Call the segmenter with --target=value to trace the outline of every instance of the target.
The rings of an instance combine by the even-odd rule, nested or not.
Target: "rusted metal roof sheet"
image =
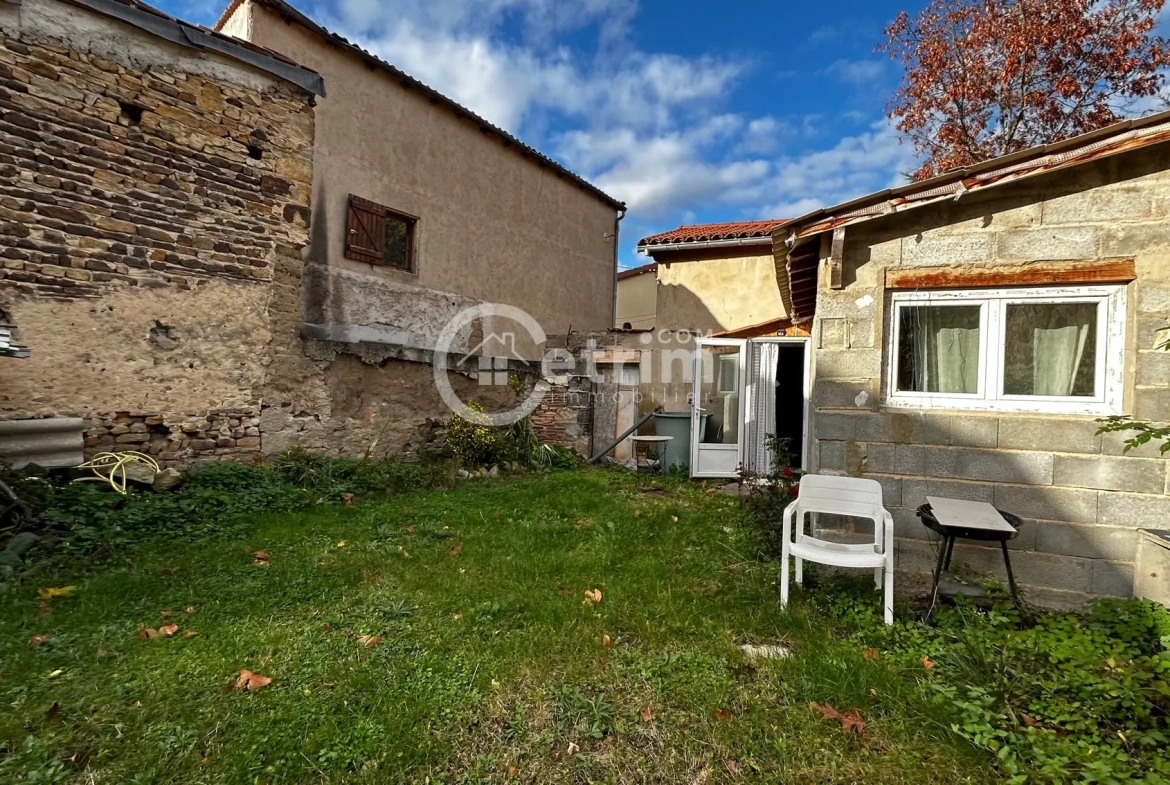
[[[822,209],[780,224],[773,231],[773,235],[791,246],[802,239],[863,221],[948,199],[958,199],[967,193],[1013,182],[1170,140],[1170,112],[1162,112],[1145,118],[1121,122],[1093,132],[998,158],[923,181],[876,193],[832,207]]]
[[[85,425],[81,418],[47,418],[7,421],[0,421],[0,458],[6,460],[15,468],[21,468],[31,463],[47,468],[75,467],[84,462],[83,449],[83,432]]]

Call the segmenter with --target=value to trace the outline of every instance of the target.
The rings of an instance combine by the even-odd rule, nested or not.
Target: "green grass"
[[[774,593],[778,564],[759,558],[735,500],[686,485],[647,493],[624,474],[593,470],[468,483],[455,490],[404,494],[385,502],[255,519],[241,534],[140,546],[126,562],[12,588],[0,610],[0,782],[154,783],[483,782],[983,782],[992,778],[986,757],[956,737],[923,698],[918,675],[864,659],[858,646],[833,636],[804,613],[783,614]],[[861,711],[868,724],[863,734],[849,733],[809,709],[810,700]],[[788,660],[746,663],[738,645],[784,642],[793,648]],[[257,692],[223,690],[241,667],[273,678]],[[73,597],[43,601],[36,595],[49,581],[78,583]],[[181,627],[174,637],[140,640],[136,632],[171,620]],[[604,595],[599,606],[584,605],[586,589]],[[252,563],[257,548],[269,553],[268,567]],[[26,643],[38,633],[52,636],[35,650]],[[381,636],[371,649],[358,638]]]

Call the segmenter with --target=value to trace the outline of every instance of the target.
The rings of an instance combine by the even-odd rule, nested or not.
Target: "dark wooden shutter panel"
[[[385,208],[377,204],[350,194],[347,215],[345,257],[365,263],[380,265],[384,264],[385,221]]]

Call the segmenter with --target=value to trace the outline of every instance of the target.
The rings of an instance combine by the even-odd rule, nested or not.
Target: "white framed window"
[[[1064,286],[1028,289],[908,291],[893,293],[885,386],[886,405],[905,408],[932,408],[1102,415],[1121,414],[1123,379],[1126,290],[1124,286]]]

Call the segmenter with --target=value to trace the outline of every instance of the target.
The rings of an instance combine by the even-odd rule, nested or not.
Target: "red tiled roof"
[[[660,245],[681,243],[770,237],[773,228],[784,222],[784,219],[765,220],[681,226],[673,230],[644,238],[637,243],[638,248]]]

